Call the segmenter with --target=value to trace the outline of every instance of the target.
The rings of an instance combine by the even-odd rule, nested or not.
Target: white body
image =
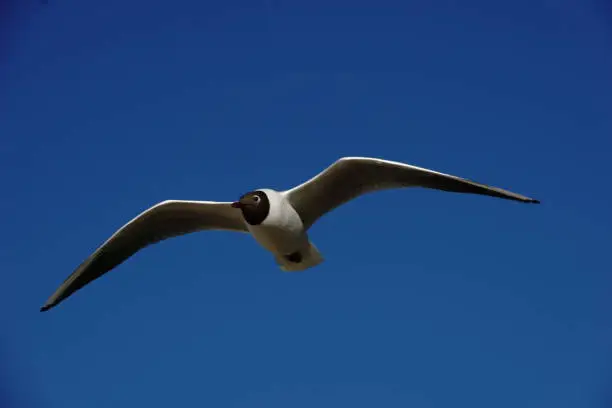
[[[249,232],[262,247],[273,253],[282,270],[289,271],[300,271],[318,265],[323,259],[314,245],[310,242],[299,214],[288,201],[282,193],[269,189],[258,189],[266,194],[270,202],[270,208],[269,213],[265,220],[259,225],[251,225],[245,223]],[[299,251],[303,258],[301,263],[293,263],[286,260],[285,256]]]

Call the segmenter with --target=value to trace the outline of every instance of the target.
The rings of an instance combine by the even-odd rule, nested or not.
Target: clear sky
[[[610,257],[612,196],[609,179],[612,126],[612,9],[604,0],[326,1],[249,0],[207,1],[77,0],[15,1],[0,8],[0,170],[2,183],[0,253],[0,404],[1,408],[194,407],[270,408],[333,407],[438,408],[606,407],[612,382],[612,341]],[[351,202],[322,219],[309,234],[327,261],[303,274],[282,274],[270,256],[246,234],[207,232],[172,239],[146,249],[47,313],[38,309],[75,267],[125,222],[149,206],[165,199],[232,200],[254,187],[290,188],[346,155],[372,156],[411,163],[502,187],[542,200],[540,207],[491,198],[414,189],[380,192]]]

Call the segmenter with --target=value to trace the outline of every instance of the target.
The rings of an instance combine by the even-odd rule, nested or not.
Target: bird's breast
[[[275,253],[286,254],[291,253],[301,248],[308,243],[308,238],[304,230],[302,221],[295,209],[287,202],[283,200],[273,202],[268,216],[260,225],[248,225],[249,230],[258,243],[267,249]]]
[[[304,234],[297,233],[297,232],[280,228],[260,225],[261,226],[248,226],[251,234],[259,244],[271,252],[281,254],[287,254],[292,253],[304,246],[304,243],[308,241]]]

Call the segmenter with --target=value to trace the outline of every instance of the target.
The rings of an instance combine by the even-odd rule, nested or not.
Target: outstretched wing
[[[297,211],[302,219],[305,228],[309,228],[315,221],[326,213],[346,202],[368,192],[386,189],[408,187],[421,187],[459,193],[467,193],[485,195],[529,203],[540,203],[537,200],[498,188],[485,185],[462,178],[402,163],[373,158],[353,157],[346,157],[338,160],[319,174],[302,184],[284,192],[285,196]]]
[[[247,231],[240,212],[231,207],[230,203],[194,201],[182,201],[171,200],[161,202],[141,213],[117,231],[77,268],[61,285],[40,310],[45,311],[55,306],[73,293],[117,266],[141,249],[157,242],[173,237],[203,230],[226,230],[242,232]]]

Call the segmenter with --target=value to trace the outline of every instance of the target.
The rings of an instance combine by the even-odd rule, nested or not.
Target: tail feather
[[[281,270],[287,272],[293,272],[302,271],[313,267],[318,265],[324,261],[324,259],[316,247],[311,243],[307,249],[300,254],[302,258],[300,262],[292,262],[285,257],[281,256],[278,256],[275,258]]]

